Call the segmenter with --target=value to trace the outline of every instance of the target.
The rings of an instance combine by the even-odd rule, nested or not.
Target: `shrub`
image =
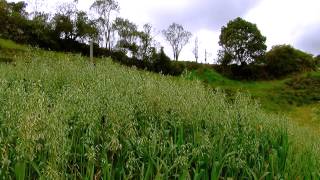
[[[178,76],[182,74],[186,68],[184,64],[179,62],[171,62],[170,68],[170,72],[169,74],[174,76]]]
[[[283,100],[284,99],[288,100],[289,103],[294,103],[298,105],[303,105],[315,103],[320,102],[320,95],[319,97],[320,91],[320,77],[318,77],[309,75],[306,77],[297,77],[287,82],[286,83],[286,88],[282,90],[281,95]]]
[[[261,65],[252,64],[243,66],[239,66],[239,65],[234,64],[232,65],[220,65],[214,66],[214,69],[218,72],[227,77],[231,79],[240,80],[262,80],[271,79],[270,75],[269,75],[265,66]]]
[[[319,55],[315,57],[315,62],[316,66],[320,67],[320,55]]]
[[[274,46],[266,55],[263,61],[267,67],[269,74],[274,76],[275,77],[281,77],[295,73],[309,71],[315,68],[315,63],[314,63],[312,55],[306,53],[302,51],[296,49],[289,45],[277,45],[279,46]]]

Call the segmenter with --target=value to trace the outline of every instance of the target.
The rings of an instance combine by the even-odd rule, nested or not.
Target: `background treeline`
[[[232,79],[241,80],[267,80],[283,78],[287,76],[301,73],[316,70],[319,65],[319,57],[314,57],[310,54],[304,52],[300,50],[296,49],[289,45],[277,45],[260,57],[249,64],[245,65],[231,64],[227,64],[213,65],[213,68],[220,73]]]
[[[2,26],[0,29],[0,37],[50,50],[80,53],[85,56],[89,56],[89,42],[94,40],[94,54],[96,57],[109,56],[115,61],[128,66],[135,66],[138,68],[170,75],[179,75],[186,70],[192,70],[202,68],[213,68],[220,73],[232,79],[245,80],[252,80],[281,78],[292,74],[315,70],[320,63],[320,56],[314,57],[289,45],[277,45],[267,52],[266,39],[260,32],[256,25],[239,18],[230,21],[227,25],[222,27],[219,44],[221,48],[218,53],[217,64],[213,65],[205,65],[189,62],[178,62],[179,55],[183,48],[189,41],[191,37],[191,33],[183,29],[181,25],[174,23],[166,30],[161,31],[164,37],[172,47],[175,61],[171,61],[169,57],[165,54],[159,43],[155,41],[155,34],[157,34],[151,24],[145,24],[140,30],[136,24],[126,19],[113,15],[120,10],[118,2],[114,0],[96,0],[92,5],[90,9],[92,13],[89,18],[88,13],[77,9],[77,1],[65,4],[61,4],[57,11],[53,14],[37,11],[30,13],[26,12],[27,3],[23,2],[14,3],[14,2],[9,3],[4,0],[0,0],[0,23]],[[197,61],[199,57],[198,46],[198,41],[196,40],[194,51],[195,58]]]
[[[89,45],[90,40],[94,40],[94,54],[96,57],[109,56],[115,61],[130,66],[135,66],[138,68],[170,75],[180,75],[184,69],[181,64],[171,62],[169,57],[164,53],[163,49],[156,45],[151,36],[152,26],[149,24],[144,25],[143,30],[138,32],[137,26],[128,20],[119,17],[110,23],[111,30],[105,29],[104,25],[106,24],[105,20],[100,17],[89,19],[87,12],[78,10],[75,2],[66,4],[61,4],[58,11],[54,15],[42,12],[37,12],[29,13],[26,11],[27,3],[22,1],[17,3],[0,0],[0,23],[2,26],[0,29],[0,38],[10,39],[19,43],[28,44],[49,50],[79,53],[85,56],[89,56]],[[109,35],[108,40],[104,40],[105,31],[109,31]],[[96,4],[92,4],[92,9],[103,8]],[[108,45],[105,47],[98,45],[104,42]],[[117,3],[114,1],[104,1],[107,3]],[[119,41],[113,42],[116,38]],[[103,1],[95,1],[99,3]]]

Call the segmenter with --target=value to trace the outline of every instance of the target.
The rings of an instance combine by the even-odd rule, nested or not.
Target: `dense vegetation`
[[[176,179],[180,178],[213,179],[232,177],[257,179],[262,178],[271,179],[278,178],[293,179],[297,177],[319,178],[319,151],[317,141],[305,136],[303,145],[294,140],[306,132],[294,126],[285,127],[286,119],[265,113],[261,110],[259,105],[244,94],[237,94],[233,100],[229,100],[221,91],[207,88],[197,81],[190,82],[181,78],[167,77],[122,67],[113,63],[108,59],[99,60],[95,67],[85,58],[79,55],[67,55],[26,48],[7,41],[2,41],[1,50],[3,60],[14,51],[11,61],[0,63],[0,134],[1,164],[0,177],[6,179],[32,179],[36,178],[53,179],[72,179],[76,178],[99,179],[139,178],[144,179]]]
[[[175,75],[179,75],[183,72],[184,68],[181,64],[171,63],[169,58],[165,55],[162,48],[153,46],[155,43],[151,33],[152,29],[151,25],[147,24],[143,26],[143,30],[139,31],[136,25],[128,20],[119,17],[113,21],[108,22],[108,28],[104,27],[107,20],[101,18],[95,19],[90,19],[86,12],[80,11],[76,8],[76,3],[63,4],[57,9],[61,9],[54,14],[48,14],[44,12],[34,12],[30,14],[26,11],[27,4],[23,1],[16,3],[13,2],[9,3],[4,0],[0,0],[0,24],[5,25],[0,28],[0,37],[13,40],[17,42],[39,47],[44,49],[67,52],[80,53],[85,56],[89,56],[89,48],[88,41],[94,40],[94,55],[97,57],[111,57],[115,61],[128,66],[135,66],[140,69],[144,69],[155,72],[160,72],[164,74]],[[102,1],[96,1],[99,3],[94,3],[92,9],[107,13],[103,8],[106,8]],[[105,32],[108,40],[106,48],[100,47],[99,43],[103,42]],[[111,39],[110,31],[118,36],[118,40]],[[114,1],[105,1],[108,7],[108,2],[113,3],[117,3]],[[112,45],[111,41],[117,42]],[[132,53],[132,57],[127,55]]]
[[[26,12],[26,2],[9,3],[5,0],[0,0],[0,38],[10,39],[30,46],[19,45],[11,41],[0,39],[0,179],[218,179],[320,179],[320,142],[318,138],[320,130],[320,77],[319,72],[320,58],[296,49],[289,45],[279,45],[266,52],[265,37],[261,34],[257,26],[240,18],[233,19],[221,29],[220,41],[221,49],[218,53],[218,64],[213,65],[188,62],[171,61],[154,39],[152,24],[145,24],[142,29],[127,19],[119,17],[112,18],[112,13],[119,11],[119,3],[115,0],[95,0],[89,9],[95,13],[91,16],[77,8],[77,2],[62,4],[54,14],[35,11],[31,13]],[[191,33],[184,29],[182,25],[173,23],[163,34],[172,47],[174,59],[178,60],[180,53],[191,37]],[[92,63],[88,60],[90,40],[94,42],[94,54],[97,58]],[[195,59],[199,58],[198,40],[196,38],[194,51]],[[66,54],[52,51],[72,52]],[[123,68],[118,63],[128,66]],[[273,115],[280,112],[282,116]],[[160,73],[155,74],[144,70]]]
[[[94,41],[94,55],[97,57],[112,57],[113,60],[128,66],[132,66],[154,72],[161,72],[162,74],[179,75],[186,69],[190,70],[190,67],[181,62],[171,62],[169,58],[165,55],[161,46],[154,38],[154,29],[151,24],[145,24],[141,29],[135,24],[127,19],[119,17],[112,19],[110,15],[114,12],[119,11],[119,4],[114,0],[95,0],[91,7],[91,11],[98,15],[97,17],[89,17],[88,12],[84,12],[77,9],[77,3],[73,3],[61,4],[58,11],[53,14],[35,11],[31,13],[26,12],[26,2],[10,3],[0,0],[0,24],[4,25],[0,30],[0,37],[13,40],[20,43],[24,43],[50,50],[79,53],[86,56],[90,55],[88,41]],[[221,28],[220,43],[221,49],[218,53],[218,61],[220,64],[215,65],[215,70],[228,77],[233,79],[244,80],[267,80],[281,78],[296,73],[313,70],[319,62],[319,58],[303,52],[286,45],[275,46],[273,49],[266,53],[265,38],[260,32],[256,25],[240,18],[236,18]],[[164,37],[172,47],[174,58],[177,61],[183,47],[190,41],[191,33],[184,29],[182,25],[174,23],[167,30],[163,30]],[[195,58],[198,59],[199,55],[198,48],[194,49]],[[195,46],[198,47],[197,40]]]
[[[294,75],[280,80],[264,81],[244,81],[232,80],[225,77],[213,70],[212,66],[198,66],[188,72],[186,78],[193,80],[199,80],[205,83],[204,84],[214,88],[218,87],[224,89],[231,97],[235,94],[240,90],[243,92],[249,92],[253,98],[259,100],[265,110],[282,114],[295,109],[297,107],[312,105],[314,105],[318,108],[320,108],[319,99],[320,101],[320,86],[319,88],[320,80],[320,72],[318,71],[303,73]],[[320,115],[319,120],[320,122]]]
[[[222,48],[219,52],[218,56],[218,60],[220,64],[215,66],[215,70],[228,77],[233,79],[244,80],[266,80],[283,78],[289,75],[315,70],[318,63],[317,57],[294,48],[289,45],[279,45],[272,47],[272,49],[266,53],[267,46],[265,45],[266,39],[260,32],[256,25],[246,21],[241,18],[236,18],[235,20],[231,20],[227,25],[222,27],[219,44]]]
[[[306,53],[296,49],[288,45],[282,45],[280,46],[274,46],[266,55],[263,61],[265,64],[270,76],[277,77],[281,77],[295,73],[298,73],[310,71],[314,70],[316,67],[316,61],[314,60],[312,55]]]
[[[220,55],[219,60],[221,64],[226,65],[233,63],[239,64],[243,66],[253,62],[257,59],[264,55],[267,47],[265,43],[267,38],[263,36],[256,25],[242,19],[239,17],[234,20],[231,20],[227,25],[222,27],[220,37],[219,44],[222,48],[219,54]]]

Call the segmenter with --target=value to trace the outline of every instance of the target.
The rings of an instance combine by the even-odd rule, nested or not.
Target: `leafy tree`
[[[112,28],[112,22],[110,17],[113,11],[114,13],[114,11],[118,12],[120,8],[118,2],[114,0],[94,0],[96,1],[92,4],[90,9],[94,9],[99,15],[99,17],[98,21],[100,25],[102,33],[103,34],[104,34],[106,44],[106,48],[109,50],[111,50],[111,46]]]
[[[222,64],[220,65],[226,66],[232,63],[234,57],[228,52],[222,51],[224,50],[219,50],[218,53],[218,63]]]
[[[60,12],[56,13],[53,19],[54,30],[58,37],[58,38],[62,38],[66,40],[70,40],[74,41],[79,40],[83,42],[87,41],[90,39],[96,39],[98,35],[98,30],[96,26],[96,23],[88,18],[87,13],[83,11],[79,11],[71,4],[66,4],[68,5],[63,5],[62,4],[63,8],[60,8]]]
[[[165,38],[170,44],[172,46],[174,57],[175,60],[177,61],[182,50],[184,46],[188,43],[190,38],[191,38],[192,34],[184,29],[183,26],[176,23],[174,23],[170,25],[167,30],[163,30],[163,34]]]
[[[0,0],[0,22],[1,26],[0,31],[0,37],[6,37],[8,33],[9,25],[9,10],[7,2],[5,1]]]
[[[24,2],[16,2],[18,3],[13,2],[9,3],[5,1],[1,0],[0,1],[0,22],[1,26],[0,31],[0,36],[17,41],[22,42],[26,42],[28,38],[26,34],[25,33],[26,28],[28,24],[27,17],[28,17],[28,13],[26,12],[26,8],[27,4]]]
[[[76,29],[76,33],[77,35],[82,41],[83,42],[89,39],[94,39],[95,41],[98,37],[98,33],[99,35],[98,29],[96,25],[96,22],[89,19],[86,12],[80,11],[81,12],[77,12],[77,18],[75,23]]]
[[[57,46],[56,42],[57,38],[57,37],[53,30],[52,25],[49,20],[50,15],[42,12],[38,12],[33,14],[32,20],[29,21],[29,25],[26,31],[26,33],[30,36],[30,40],[27,42],[31,44],[39,46],[43,48],[53,48],[53,46]]]
[[[269,71],[270,75],[272,75],[276,77],[279,77],[295,73],[311,70],[315,68],[315,65],[312,54],[308,54],[297,49],[296,49],[289,45],[278,45],[273,47],[270,51],[266,53],[264,60],[264,63],[267,67]]]
[[[153,29],[151,24],[148,23],[143,26],[143,30],[139,32],[138,31],[139,45],[139,55],[143,60],[147,60],[151,58],[152,55],[155,50],[155,46],[154,48],[153,45],[154,40],[152,34],[152,29]]]
[[[127,19],[122,19],[124,18],[117,17],[114,22],[113,24],[113,28],[117,33],[119,37],[118,44],[117,42],[117,47],[123,50],[127,50],[126,49],[130,50],[133,54],[133,56],[136,56],[138,52],[138,46],[136,42],[138,36],[137,25],[131,22]]]
[[[230,64],[231,63],[235,63],[245,65],[254,61],[255,59],[264,55],[266,50],[267,46],[265,45],[266,39],[260,32],[256,25],[242,19],[239,17],[234,20],[230,21],[227,25],[222,27],[221,32],[219,44],[223,49],[219,52],[220,56],[220,62],[224,64],[226,63]]]
[[[60,38],[76,40],[76,37],[73,30],[74,30],[73,22],[70,17],[70,16],[65,15],[61,14],[56,14],[53,19],[54,29],[59,39]]]
[[[163,49],[163,47],[161,47],[160,53],[156,54],[155,55],[153,65],[153,69],[154,71],[159,73],[161,72],[162,74],[166,74],[170,73],[171,63],[170,59],[165,53]]]
[[[319,55],[315,57],[315,62],[317,66],[320,66],[320,55]]]

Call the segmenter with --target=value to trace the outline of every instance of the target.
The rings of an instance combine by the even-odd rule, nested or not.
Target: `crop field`
[[[222,90],[206,87],[199,81],[192,81],[179,77],[169,77],[122,66],[114,63],[109,59],[98,59],[95,67],[88,60],[80,55],[49,52],[26,47],[2,46],[0,48],[0,58],[6,61],[0,62],[0,179],[175,179],[225,179],[229,178],[242,179],[320,179],[320,144],[318,138],[307,134],[308,129],[303,128],[294,123],[289,123],[287,117],[266,112],[247,94],[237,93],[234,99],[227,98]]]

